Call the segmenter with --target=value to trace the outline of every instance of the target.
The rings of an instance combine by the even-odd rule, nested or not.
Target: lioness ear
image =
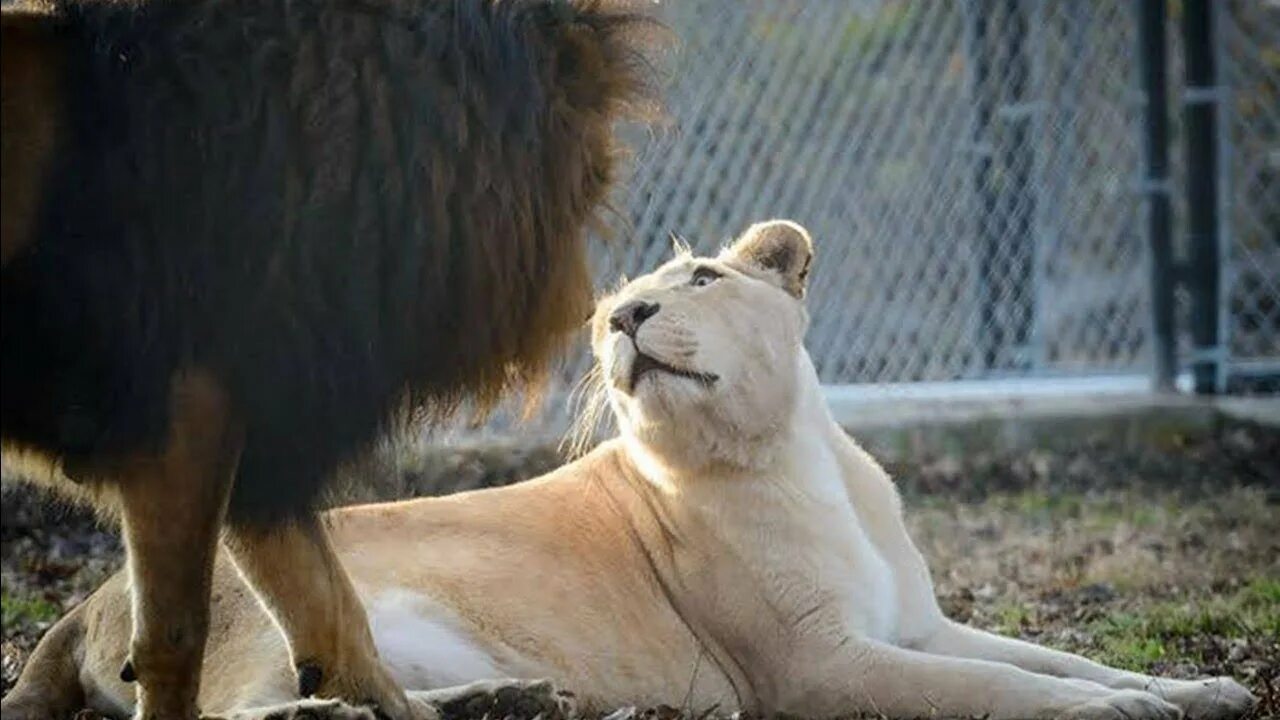
[[[797,223],[787,220],[772,220],[751,225],[724,253],[728,257],[756,268],[778,273],[782,288],[798,298],[803,297],[813,253],[812,241],[807,231]]]

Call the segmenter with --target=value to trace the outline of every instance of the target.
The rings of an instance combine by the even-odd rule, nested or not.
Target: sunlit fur
[[[796,396],[797,354],[809,321],[803,305],[777,286],[784,275],[745,261],[753,246],[750,230],[743,240],[712,258],[696,258],[677,242],[675,257],[654,272],[632,281],[599,302],[593,321],[593,342],[601,383],[623,433],[651,447],[654,453],[690,472],[718,462],[745,468],[769,461],[768,447],[778,440]],[[719,379],[713,383],[661,373],[649,374],[630,393],[625,388],[637,350],[677,368],[715,374]],[[630,301],[657,303],[661,310],[641,325],[634,339],[608,330],[608,318],[614,309]],[[722,276],[702,288],[691,284],[697,267],[710,269]],[[753,308],[749,314],[737,310],[745,305]],[[800,270],[785,268],[786,276]]]

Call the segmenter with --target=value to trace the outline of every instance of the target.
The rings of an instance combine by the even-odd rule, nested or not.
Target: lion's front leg
[[[184,720],[196,718],[201,668],[209,622],[209,594],[218,529],[223,517],[242,443],[242,433],[232,417],[229,402],[217,382],[203,372],[182,372],[172,380],[170,426],[166,446],[159,455],[130,459],[116,468],[132,602],[132,636],[120,679],[138,683],[136,717],[142,720]]]
[[[343,700],[356,705],[374,704],[382,714],[395,720],[429,719],[430,714],[421,703],[410,702],[383,665],[374,644],[363,605],[345,571],[319,518],[312,515],[278,527],[259,527],[231,525],[224,539],[237,567],[284,634],[298,678],[300,696]]]
[[[1051,676],[1086,680],[1113,688],[1139,690],[1154,694],[1180,707],[1190,720],[1215,720],[1239,717],[1256,702],[1256,698],[1245,688],[1234,680],[1226,677],[1191,681],[1159,678],[1109,667],[1080,656],[993,634],[947,620],[920,648],[925,652],[952,657],[980,659],[1010,664],[1032,672]]]

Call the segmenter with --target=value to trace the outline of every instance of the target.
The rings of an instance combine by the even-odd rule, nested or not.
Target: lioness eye
[[[693,273],[690,284],[696,287],[701,287],[709,284],[722,277],[721,273],[706,267],[698,267]]]

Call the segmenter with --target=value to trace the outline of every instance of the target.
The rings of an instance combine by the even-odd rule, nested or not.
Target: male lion
[[[212,570],[220,530],[228,556],[280,628],[289,659],[282,670],[301,693],[373,702],[397,720],[416,713],[378,660],[363,610],[314,514],[325,479],[412,407],[442,416],[467,399],[489,404],[507,389],[536,379],[592,305],[583,229],[606,196],[614,173],[613,123],[636,96],[644,64],[633,30],[650,22],[625,8],[582,0],[54,0],[3,9],[3,321],[2,432],[7,467],[34,460],[35,473],[120,512],[127,549],[132,636],[111,675],[138,681],[138,717],[186,720],[195,716]],[[6,705],[5,720],[18,720],[21,705]]]
[[[928,570],[905,530],[898,494],[886,473],[835,424],[824,405],[816,374],[802,343],[808,319],[802,301],[812,251],[809,236],[795,223],[776,221],[755,225],[715,259],[681,255],[597,304],[592,344],[621,433],[574,463],[527,483],[446,497],[350,508],[329,513],[333,539],[371,618],[375,641],[396,680],[409,688],[429,688],[501,676],[549,678],[576,694],[581,710],[602,711],[624,704],[691,703],[693,707],[821,717],[866,712],[904,718],[960,715],[999,718],[1227,718],[1247,710],[1254,698],[1231,678],[1197,681],[1164,680],[1106,667],[1077,656],[974,630],[946,619],[935,602]],[[126,578],[122,573],[49,631],[26,668],[10,701],[38,708],[74,696],[109,714],[127,714],[132,697],[113,674],[128,645]],[[217,566],[204,706],[227,712],[296,699],[286,651],[226,560]]]

